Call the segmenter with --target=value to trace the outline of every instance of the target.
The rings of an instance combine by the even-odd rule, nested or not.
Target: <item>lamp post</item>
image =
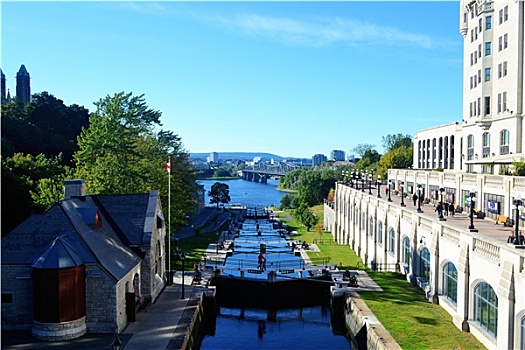
[[[353,169],[352,172],[350,175],[350,185],[353,189],[354,185],[353,181],[355,173],[355,172]]]
[[[440,186],[439,190],[440,194],[440,203],[441,209],[438,214],[440,215],[438,216],[440,221],[446,221],[446,220],[443,215],[444,206],[443,201],[443,194],[444,190],[443,186]]]
[[[391,196],[392,186],[392,180],[389,179],[388,182],[388,202],[392,202]]]
[[[368,190],[369,188],[368,194],[371,195],[372,195],[371,188],[372,180],[373,176],[373,172],[368,175]]]
[[[469,197],[470,213],[469,218],[470,216],[470,224],[469,228],[470,232],[478,232],[478,231],[474,226],[474,215],[475,195],[475,189],[471,189],[469,193]]]
[[[423,213],[422,209],[421,208],[421,200],[422,192],[422,188],[421,184],[418,184],[417,187],[418,187],[417,192],[418,190],[418,203],[417,212],[419,213]]]
[[[362,172],[361,175],[361,184],[362,186],[361,191],[364,192],[364,185],[366,177],[366,172]]]
[[[185,275],[185,262],[184,264],[185,258],[185,253],[179,248],[178,247],[175,253],[176,254],[176,258],[181,260],[182,279],[181,290],[181,299],[185,299],[185,283],[184,279]]]
[[[400,205],[401,207],[405,207],[406,206],[404,202],[404,182],[402,181],[400,182],[401,194],[401,201]]]
[[[515,231],[514,238],[512,243],[515,245],[519,245],[518,231],[519,233],[519,220],[520,218],[519,213],[524,209],[523,204],[523,202],[519,193],[514,200],[515,210],[516,208],[515,225]]]
[[[380,191],[381,182],[381,178],[379,174],[377,177],[377,197],[380,198],[381,198]]]

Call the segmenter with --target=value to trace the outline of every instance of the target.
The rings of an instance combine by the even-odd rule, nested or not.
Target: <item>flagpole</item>
[[[173,282],[172,278],[173,279],[171,271],[171,161],[169,156],[168,158],[168,162],[167,166],[168,174],[168,237],[168,262],[169,268],[168,273],[171,280],[167,285],[171,285]]]

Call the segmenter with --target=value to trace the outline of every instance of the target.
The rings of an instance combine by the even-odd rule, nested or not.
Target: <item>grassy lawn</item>
[[[403,275],[392,273],[381,273],[366,271],[382,288],[384,292],[359,292],[361,297],[376,316],[403,349],[456,349],[460,347],[464,349],[482,349],[486,348],[471,334],[463,332],[453,325],[451,316],[438,305],[433,304],[427,301],[423,292],[420,288],[412,286],[408,283]],[[288,227],[298,232],[297,239],[311,243],[315,241],[324,243],[318,245],[321,252],[317,253],[308,252],[310,258],[325,257],[331,257],[330,263],[338,264],[340,269],[354,269],[362,261],[350,247],[345,245],[339,245],[333,242],[331,233],[325,232],[321,234],[313,231],[307,232],[305,228],[293,220],[287,221],[291,216],[287,211],[278,215],[282,221],[287,223]],[[323,218],[322,205],[313,208],[314,213],[319,217]]]

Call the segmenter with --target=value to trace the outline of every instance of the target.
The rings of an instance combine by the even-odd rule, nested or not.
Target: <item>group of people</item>
[[[525,238],[522,233],[522,231],[519,231],[518,233],[517,240],[519,245],[525,245]],[[514,243],[514,238],[515,238],[514,234],[511,233],[508,238],[507,241],[507,243]]]
[[[435,211],[437,211],[440,218],[446,216],[444,217],[448,217],[450,212],[450,214],[453,218],[454,214],[454,210],[455,211],[453,203],[444,202],[444,203],[439,202],[435,209]]]

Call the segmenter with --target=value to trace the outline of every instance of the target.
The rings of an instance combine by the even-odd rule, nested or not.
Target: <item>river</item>
[[[334,331],[331,322],[331,314],[328,306],[324,305],[310,307],[285,309],[272,311],[254,308],[231,308],[220,306],[214,334],[205,336],[200,347],[201,350],[254,349],[352,349],[349,341],[342,333]],[[201,180],[206,192],[206,205],[210,204],[207,194],[213,184],[219,182],[227,184],[230,190],[231,204],[240,204],[248,207],[275,206],[279,206],[281,198],[286,194],[284,192],[277,190],[277,180],[271,180],[264,184],[238,179],[234,180]]]

